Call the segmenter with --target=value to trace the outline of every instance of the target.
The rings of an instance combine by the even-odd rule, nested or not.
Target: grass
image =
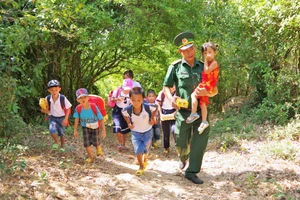
[[[295,160],[297,155],[299,154],[300,150],[299,144],[293,142],[288,140],[281,140],[279,141],[275,141],[267,143],[263,146],[260,148],[262,154],[264,154],[264,156],[270,156],[276,158],[280,158],[286,160]]]
[[[222,113],[213,117],[218,119],[212,126],[210,139],[220,144],[220,147],[223,152],[229,149],[234,146],[239,146],[242,140],[265,140],[272,141],[261,148],[262,153],[276,158],[280,158],[286,160],[294,160],[300,156],[300,149],[299,144],[295,141],[298,141],[300,137],[300,124],[299,115],[289,121],[286,125],[276,125],[269,122],[265,122],[264,124],[256,124],[256,121],[252,119],[253,114],[255,114],[255,110],[248,110],[245,108],[236,113],[236,109],[228,113]]]

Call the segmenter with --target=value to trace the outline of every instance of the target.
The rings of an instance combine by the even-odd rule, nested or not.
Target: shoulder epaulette
[[[179,59],[175,61],[171,64],[173,65],[177,64],[183,60],[181,59]]]

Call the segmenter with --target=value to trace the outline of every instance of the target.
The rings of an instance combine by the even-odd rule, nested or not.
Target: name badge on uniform
[[[86,127],[92,129],[97,129],[98,127],[98,122],[94,122],[96,123],[88,123],[87,122]]]

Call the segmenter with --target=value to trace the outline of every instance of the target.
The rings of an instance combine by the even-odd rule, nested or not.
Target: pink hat
[[[124,90],[129,90],[133,88],[133,81],[129,78],[127,78],[123,80],[122,87]]]

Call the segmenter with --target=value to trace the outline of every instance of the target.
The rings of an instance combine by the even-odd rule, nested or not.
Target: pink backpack
[[[108,96],[107,106],[111,108],[114,108],[116,104],[116,102],[111,99],[113,99],[113,95],[116,90],[116,96],[114,97],[118,97],[118,96],[122,90],[122,87],[120,87],[114,90],[111,90]]]

